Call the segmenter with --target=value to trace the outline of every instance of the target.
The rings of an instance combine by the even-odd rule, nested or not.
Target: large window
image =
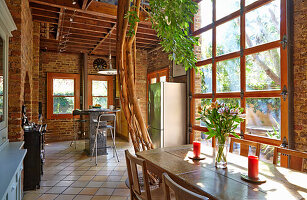
[[[89,75],[88,78],[89,84],[89,88],[88,92],[89,92],[88,98],[89,105],[93,105],[94,106],[98,104],[99,105],[103,108],[109,108],[109,105],[113,105],[113,77],[111,76],[91,75]]]
[[[47,76],[47,116],[49,119],[66,118],[71,118],[73,110],[80,107],[80,78],[78,74],[74,74],[52,73],[48,73]]]
[[[279,145],[284,137],[287,137],[287,122],[288,118],[287,107],[288,104],[286,95],[284,95],[287,88],[287,49],[284,40],[286,36],[286,0],[233,0],[229,1],[219,0],[201,0],[199,3],[199,11],[194,20],[194,35],[199,37],[200,46],[195,47],[195,52],[198,59],[197,66],[202,73],[192,72],[191,82],[192,86],[191,121],[194,135],[206,130],[203,123],[195,120],[197,117],[197,106],[211,103],[213,101],[220,101],[234,104],[238,104],[245,108],[247,116],[245,122],[241,124],[237,132],[244,136],[245,138],[270,144]]]

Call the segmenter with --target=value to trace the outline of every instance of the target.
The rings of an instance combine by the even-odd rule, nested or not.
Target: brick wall
[[[156,50],[150,51],[148,53],[148,66],[147,73],[149,73],[163,69],[167,67],[169,68],[169,81],[171,82],[186,83],[186,76],[173,77],[173,68],[172,61],[169,60],[168,57],[169,54],[162,51],[162,48],[157,48]]]
[[[307,89],[307,2],[302,0],[295,0],[294,3],[294,58],[294,119],[295,145],[296,150],[307,151]]]
[[[9,100],[8,105],[8,113],[9,113],[8,117],[9,139],[12,141],[23,140],[23,132],[21,126],[21,108],[24,103],[28,106],[28,117],[35,120],[35,113],[32,117],[32,113],[33,83],[32,79],[33,53],[33,25],[31,13],[28,0],[6,0],[7,5],[9,9],[17,27],[17,30],[13,32],[13,36],[10,40],[9,47],[9,73],[8,80],[9,78],[8,95]]]
[[[47,104],[46,106],[47,100],[47,72],[60,73],[69,73],[80,74],[80,80],[81,78],[81,67],[83,64],[82,55],[80,54],[57,53],[53,52],[42,52],[41,50],[40,55],[40,66],[39,64],[40,72],[39,84],[40,88],[39,97],[39,101],[42,102],[43,122],[48,124],[48,132],[46,138],[48,142],[51,141],[67,140],[72,139],[73,133],[73,123],[72,119],[47,119]],[[82,92],[82,90],[79,91]]]

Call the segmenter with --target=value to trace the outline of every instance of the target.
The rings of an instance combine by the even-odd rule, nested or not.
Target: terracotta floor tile
[[[123,176],[108,176],[107,181],[120,181],[122,177]]]
[[[115,196],[111,196],[109,200],[127,200],[128,198],[129,197]]]
[[[102,171],[97,171],[99,172],[95,175],[102,175],[109,176],[112,172],[112,170],[100,170]]]
[[[38,199],[41,195],[42,194],[36,193],[25,193],[23,199],[24,200],[31,200]]]
[[[89,176],[84,175],[82,176],[77,180],[80,181],[90,181],[94,176],[93,175]]]
[[[124,183],[123,181],[119,183],[116,187],[116,188],[127,189],[128,188],[125,182]]]
[[[100,188],[96,193],[96,195],[108,196],[109,194],[109,196],[112,195],[112,194],[114,190],[115,189],[109,188]]]
[[[59,195],[55,194],[44,194],[37,199],[39,200],[53,200]]]
[[[74,183],[76,181],[62,181],[58,182],[55,186],[66,186],[67,187]]]
[[[76,195],[60,195],[54,200],[73,200]]]
[[[101,187],[104,183],[105,182],[94,181],[90,181],[86,187]]]
[[[113,175],[117,176],[121,176],[124,175],[125,171],[121,171],[115,170],[113,171],[112,171],[110,175],[112,175],[113,177]]]
[[[113,195],[116,196],[125,196],[126,197],[130,195],[130,190],[128,189],[122,189],[116,188],[118,189],[115,189],[112,195],[113,197]]]
[[[75,181],[79,179],[81,177],[77,175],[73,176],[75,175],[68,175],[70,176],[66,176],[63,180],[68,181]]]
[[[87,195],[94,195],[96,193],[99,188],[85,188],[78,194]]]
[[[98,171],[97,169],[97,171],[93,170],[92,171],[88,171],[85,173],[83,174],[87,176],[93,175],[96,175]]]
[[[41,181],[40,184],[40,186],[52,186],[56,185],[59,181]]]
[[[74,187],[70,187],[66,189],[63,193],[64,194],[79,194],[83,188],[79,187],[78,189],[78,187],[72,188]]]
[[[120,182],[113,182],[109,181],[111,182],[105,182],[101,187],[107,188],[111,188],[115,189]]]
[[[78,181],[74,182],[71,186],[72,187],[84,187],[90,182],[88,181]]]
[[[57,187],[55,186],[53,187],[47,191],[45,192],[49,194],[49,193],[56,194],[60,194],[65,190],[66,190],[67,187],[61,186],[63,187]]]
[[[76,200],[91,200],[93,196],[87,195],[78,195],[73,199]]]
[[[106,176],[100,175],[102,176],[98,175],[96,176],[91,180],[96,181],[101,181],[102,182],[107,180],[108,176]]]
[[[95,196],[90,200],[109,200],[110,198],[110,196]]]

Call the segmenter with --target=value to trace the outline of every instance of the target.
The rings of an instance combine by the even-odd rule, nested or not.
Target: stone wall
[[[301,0],[294,1],[294,53],[293,57],[294,63],[294,122],[295,144],[295,149],[303,151],[307,151],[307,89],[307,1]]]

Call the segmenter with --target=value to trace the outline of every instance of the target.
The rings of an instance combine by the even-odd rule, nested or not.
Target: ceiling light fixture
[[[112,63],[111,46],[111,38],[109,38],[109,61],[108,65],[107,62],[105,60],[101,59],[100,62],[101,62],[100,65],[97,65],[96,63],[97,69],[95,66],[95,61],[99,59],[99,58],[94,61],[94,66],[97,70],[98,68],[98,73],[104,75],[115,75],[117,74],[117,70],[112,68]],[[109,64],[109,68],[108,66]]]

